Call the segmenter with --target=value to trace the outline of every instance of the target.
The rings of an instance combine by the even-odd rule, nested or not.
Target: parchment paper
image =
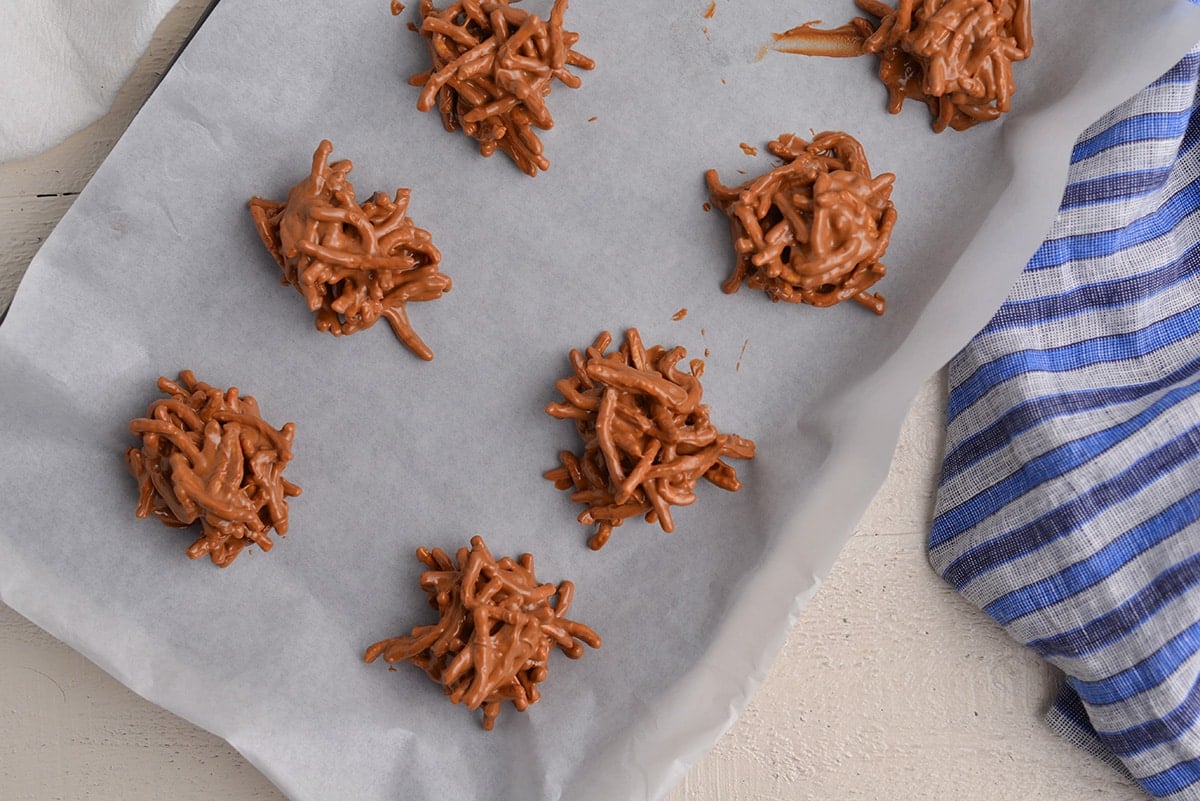
[[[418,113],[407,76],[427,67],[424,44],[381,2],[221,2],[31,265],[0,336],[0,598],[141,694],[228,740],[295,801],[426,799],[646,799],[660,797],[732,721],[764,673],[797,610],[816,588],[884,475],[903,414],[918,385],[986,322],[1051,223],[1074,138],[1090,122],[1171,66],[1200,35],[1200,11],[1181,0],[1058,0],[1036,4],[1034,58],[1017,66],[1016,110],[1001,124],[935,136],[923,107],[889,117],[873,59],[755,58],[772,33],[818,17],[836,25],[853,14],[850,1],[719,3],[706,20],[707,0],[574,3],[566,19],[599,69],[549,98],[557,126],[543,138],[553,167],[532,181],[501,156],[482,160],[470,139],[444,133],[436,115]],[[575,439],[571,425],[544,415],[571,348],[634,325],[645,339],[709,354],[704,387],[717,427],[758,441],[759,458],[738,468],[747,487],[735,496],[707,486],[668,536],[639,521],[622,527],[602,552],[590,552],[574,505],[540,476]],[[728,184],[772,165],[738,148],[809,130],[848,130],[863,140],[874,170],[895,172],[898,222],[887,260],[888,315],[879,319],[853,303],[827,310],[770,303],[762,294],[719,292],[733,260],[724,218],[705,211],[704,169],[715,166]],[[297,421],[291,531],[270,554],[246,552],[227,571],[183,557],[193,534],[134,519],[135,486],[122,464],[129,420],[145,411],[158,376],[184,369],[257,397],[271,422]],[[606,644],[577,662],[556,656],[541,701],[525,715],[507,708],[490,734],[415,668],[361,664],[364,646],[430,620],[412,551],[420,544],[454,549],[480,532],[496,554],[536,553],[540,579],[576,581],[574,617],[597,628]],[[322,334],[258,241],[244,206],[252,194],[282,199],[323,137],[354,162],[358,194],[412,187],[411,217],[433,233],[455,287],[443,300],[409,306],[413,324],[438,355],[427,365],[403,350],[384,325],[342,340]]]

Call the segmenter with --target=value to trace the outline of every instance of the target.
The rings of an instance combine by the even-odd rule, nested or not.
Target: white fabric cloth
[[[178,0],[0,0],[0,162],[27,157],[55,146],[108,112],[118,91],[145,50],[157,26]]]

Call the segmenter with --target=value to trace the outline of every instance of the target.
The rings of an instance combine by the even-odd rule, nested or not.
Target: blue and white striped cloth
[[[1131,774],[1154,797],[1200,800],[1200,102],[1200,46],[1165,76],[1093,125],[1076,143],[1067,187],[1054,228],[991,323],[950,363],[947,442],[928,554],[936,571],[1019,640],[1066,673],[1066,681],[1047,721],[1060,734]]]

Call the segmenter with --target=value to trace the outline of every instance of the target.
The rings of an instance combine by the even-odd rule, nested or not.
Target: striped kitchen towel
[[[992,321],[950,364],[947,441],[928,552],[935,571],[1022,642],[1066,673],[1066,681],[1047,719],[1053,730],[1131,774],[1153,797],[1200,799],[1200,103],[1200,46],[1165,76],[1089,128],[1074,147],[1068,185],[1053,229]]]

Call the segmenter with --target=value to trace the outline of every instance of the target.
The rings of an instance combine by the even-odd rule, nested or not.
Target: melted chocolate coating
[[[574,374],[555,383],[565,402],[548,404],[545,411],[553,417],[573,420],[585,447],[581,456],[565,450],[560,455],[561,466],[544,474],[559,489],[572,491],[572,499],[588,507],[577,518],[582,525],[597,525],[588,546],[597,551],[608,541],[614,528],[637,515],[669,532],[675,529],[670,507],[693,504],[697,482],[702,478],[726,490],[736,491],[742,487],[735,470],[723,460],[727,458],[753,459],[755,443],[734,435],[722,434],[711,424],[709,408],[701,402],[703,361],[691,360],[688,373],[676,367],[686,355],[685,348],[644,347],[637,329],[628,330],[624,344],[614,353],[606,353],[613,339],[606,331],[582,355],[577,349],[569,352]]]
[[[1030,0],[899,0],[895,9],[878,0],[856,0],[858,7],[881,20],[875,28],[865,19],[855,20],[864,32],[863,51],[880,56],[879,76],[889,90],[889,112],[898,114],[906,98],[925,102],[933,117],[932,128],[938,133],[949,127],[960,131],[984,121],[993,120],[1009,110],[1015,87],[1012,64],[1028,57],[1033,47]]]
[[[860,143],[846,133],[828,132],[817,135],[811,143],[789,133],[768,144],[769,151],[786,162],[765,174],[732,188],[721,185],[714,169],[705,173],[713,205],[728,216],[736,256],[735,269],[722,288],[727,293],[734,293],[743,285],[762,290],[773,300],[826,307],[851,298],[881,315],[885,309],[885,298],[866,291],[887,273],[882,261],[897,214],[890,198],[895,176],[889,172],[873,177]]]
[[[406,310],[407,302],[435,300],[451,289],[451,279],[439,271],[441,257],[428,232],[415,226],[406,214],[411,191],[399,188],[393,199],[380,192],[358,205],[348,175],[354,167],[350,161],[327,162],[334,146],[327,140],[321,142],[314,155],[310,175],[290,189],[285,203],[254,197],[248,204],[259,235],[283,272],[282,283],[291,285],[304,297],[310,310],[316,313],[316,328],[334,335],[352,334],[375,324],[381,317],[387,320],[399,340],[422,360],[432,360],[433,352],[411,327]]]
[[[562,29],[567,0],[556,0],[547,21],[509,4],[509,0],[461,0],[439,10],[431,0],[422,0],[420,10],[423,20],[418,32],[428,40],[433,69],[411,77],[410,84],[423,87],[416,106],[423,112],[437,106],[447,132],[459,129],[480,142],[480,153],[487,158],[498,149],[506,153],[530,177],[550,167],[534,128],[549,130],[554,122],[545,103],[554,79],[573,89],[582,83],[567,67],[592,70],[595,62],[572,49],[580,35]]]
[[[495,560],[480,536],[474,536],[470,548],[460,548],[453,559],[441,549],[418,549],[417,558],[429,568],[419,580],[439,618],[434,624],[413,627],[411,634],[374,643],[365,651],[364,660],[369,663],[382,656],[385,662],[410,661],[441,685],[452,703],[466,705],[469,710],[483,709],[483,729],[491,730],[505,700],[522,712],[541,698],[537,685],[547,677],[549,656],[555,646],[573,660],[582,656],[585,645],[599,649],[602,640],[591,628],[565,617],[573,599],[574,585],[567,580],[556,586],[536,582],[532,555],[526,553],[517,561],[507,557]]]
[[[245,546],[252,542],[269,552],[273,544],[269,536],[272,529],[282,536],[288,529],[288,498],[302,494],[300,488],[284,479],[281,474],[292,457],[294,422],[276,430],[263,420],[253,396],[239,396],[236,386],[224,392],[196,379],[190,371],[181,371],[178,382],[161,377],[157,388],[170,397],[152,402],[145,417],[130,422],[130,431],[141,438],[141,446],[127,449],[126,463],[139,484],[137,518],[157,517],[166,527],[186,527],[200,522],[201,535],[186,552],[193,560],[206,554],[221,568],[230,565]]]

